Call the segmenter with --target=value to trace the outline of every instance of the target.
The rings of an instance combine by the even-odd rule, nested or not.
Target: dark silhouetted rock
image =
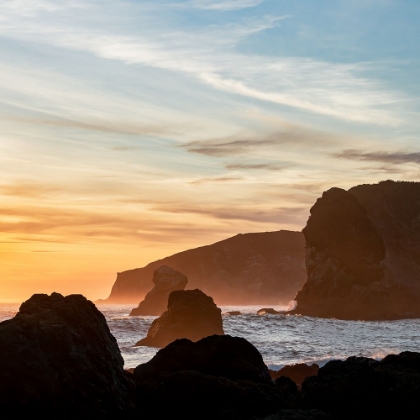
[[[244,338],[214,335],[195,342],[185,339],[177,340],[158,352],[152,360],[135,368],[134,375],[138,389],[141,411],[147,418],[218,419],[252,419],[272,413],[284,408],[289,408],[294,402],[294,397],[290,398],[290,391],[286,392],[273,384],[262,358],[257,349]]]
[[[151,316],[161,315],[166,310],[169,296],[172,291],[183,290],[188,282],[187,277],[178,271],[174,270],[170,267],[166,266],[161,266],[153,273],[153,282],[155,285],[151,291],[146,296],[144,300],[140,302],[139,306],[131,311],[130,315],[134,316],[138,315]]]
[[[273,305],[282,302],[286,303],[292,299],[303,285],[306,280],[305,263],[305,247],[304,238],[301,232],[280,231],[259,233],[240,234],[228,239],[209,245],[185,251],[151,263],[144,267],[119,273],[110,295],[106,302],[111,303],[139,303],[150,289],[150,280],[154,271],[162,265],[166,265],[180,271],[188,277],[188,287],[192,289],[198,288],[215,299],[219,304],[228,305],[237,305],[258,304],[262,302]]]
[[[347,191],[337,188],[333,188],[324,193],[312,208],[310,217],[303,231],[306,241],[306,263],[308,279],[302,290],[296,295],[297,307],[291,312],[310,316],[331,317],[342,319],[391,319],[420,317],[420,183],[386,181],[373,185],[360,185]]]
[[[197,341],[205,337],[215,334],[224,334],[221,314],[221,310],[214,304],[213,299],[197,289],[194,290],[176,291],[170,293],[168,303],[168,310],[158,318],[154,320],[148,332],[147,336],[136,344],[138,346],[144,346],[163,347],[177,339],[182,338],[187,338],[193,341]]]
[[[277,311],[273,308],[263,308],[257,311],[258,316],[259,315],[274,314],[279,314],[282,312]]]
[[[332,361],[320,368],[317,376],[309,377],[303,382],[301,395],[300,408],[317,409],[331,414],[339,419],[348,420],[352,419],[393,418],[411,418],[411,413],[418,411],[418,397],[420,393],[420,354],[405,352],[398,355],[388,356],[380,362],[365,357],[351,357],[344,361]]]
[[[0,323],[0,407],[2,419],[38,418],[43,419],[67,419],[86,418],[95,419],[132,418],[133,409],[129,383],[123,368],[123,361],[116,341],[110,332],[104,317],[89,300],[80,295],[63,296],[54,292],[51,296],[41,294],[35,295],[21,305],[19,312],[14,318]]]
[[[270,370],[270,374],[273,379],[283,377],[287,377],[294,381],[297,385],[301,385],[306,378],[310,376],[316,376],[320,367],[316,364],[308,365],[304,363],[298,363],[300,364],[287,365],[278,371],[274,371]]]
[[[241,315],[241,312],[239,311],[229,311],[225,313],[222,314],[225,315],[236,316]]]
[[[286,410],[282,410],[274,414],[268,416],[260,420],[333,420],[331,416],[318,410],[313,410],[291,409]]]

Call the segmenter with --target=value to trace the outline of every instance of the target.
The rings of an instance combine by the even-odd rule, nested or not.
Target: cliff
[[[297,305],[295,313],[311,316],[372,320],[420,317],[420,183],[384,181],[377,184],[356,186],[347,191],[337,188],[333,188],[323,193],[312,208],[307,224],[303,231],[306,242],[306,264],[308,280],[296,297]]]
[[[188,289],[198,288],[207,294],[213,296],[217,304],[248,304],[289,302],[302,286],[306,278],[304,262],[304,238],[301,232],[283,231],[272,232],[241,234],[214,244],[185,251],[151,263],[144,267],[119,273],[110,295],[106,302],[111,303],[138,303],[151,288],[151,279],[155,270],[163,265],[167,265],[185,274],[188,278]]]

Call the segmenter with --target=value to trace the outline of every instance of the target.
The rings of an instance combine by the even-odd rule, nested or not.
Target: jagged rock
[[[331,317],[342,319],[391,319],[420,317],[420,183],[386,181],[378,184],[357,186],[347,191],[337,188],[333,188],[324,193],[311,209],[311,215],[303,231],[306,241],[306,263],[308,279],[302,290],[296,295],[297,307],[291,312],[310,316]]]
[[[291,409],[286,410],[282,410],[276,413],[266,417],[260,420],[332,420],[331,416],[318,410],[313,410]]]
[[[116,418],[127,419],[132,418],[133,410],[129,383],[123,368],[123,360],[116,341],[110,332],[104,317],[89,300],[80,295],[63,296],[54,292],[51,296],[41,294],[35,295],[21,305],[19,312],[14,318],[0,323],[0,407],[2,419],[32,418],[51,419],[73,419],[78,418],[111,419]]]
[[[282,312],[277,311],[273,308],[263,308],[257,311],[257,315],[275,314],[279,314]]]
[[[345,420],[356,419],[366,420],[374,418],[411,418],[411,413],[418,411],[418,397],[420,393],[420,353],[404,352],[399,355],[388,356],[379,362],[372,359],[361,357],[351,357],[344,361],[332,361],[320,368],[317,376],[309,377],[303,382],[301,394],[300,408],[311,409],[317,409],[331,414],[336,418]]]
[[[152,360],[135,368],[134,375],[140,398],[141,412],[148,418],[217,419],[229,420],[250,419],[269,414],[284,408],[289,408],[294,401],[287,392],[273,384],[262,358],[257,349],[244,338],[214,335],[195,342],[185,339],[177,340],[158,352]]]
[[[151,291],[146,296],[144,300],[140,303],[138,307],[133,309],[129,315],[133,316],[141,315],[148,316],[160,315],[166,310],[168,301],[169,294],[173,291],[179,290],[183,290],[189,281],[186,276],[170,267],[164,265],[155,270],[153,277],[153,282],[155,285]]]
[[[225,313],[223,313],[223,315],[236,316],[241,315],[241,312],[239,311],[228,311]]]
[[[294,381],[297,385],[301,385],[307,377],[312,376],[316,376],[320,367],[316,364],[307,365],[306,363],[299,363],[297,364],[287,365],[278,371],[274,371],[270,370],[270,374],[273,379],[284,377],[287,377]]]
[[[168,310],[158,318],[154,320],[148,332],[147,336],[138,342],[135,346],[142,346],[163,347],[177,339],[182,338],[187,338],[193,341],[197,341],[205,337],[215,334],[224,335],[221,313],[221,310],[214,304],[213,299],[197,289],[194,290],[176,291],[170,293],[168,303]]]
[[[110,295],[106,302],[111,303],[139,303],[150,289],[150,279],[156,269],[163,265],[170,266],[186,275],[188,279],[188,287],[192,289],[197,288],[216,299],[219,304],[228,305],[241,305],[258,304],[262,302],[273,305],[282,302],[286,303],[292,299],[303,285],[306,280],[305,263],[305,247],[304,238],[301,232],[280,231],[272,232],[241,234],[213,244],[181,252],[157,261],[152,262],[144,267],[119,273]]]

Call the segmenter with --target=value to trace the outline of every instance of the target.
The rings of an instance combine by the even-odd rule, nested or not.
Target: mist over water
[[[388,354],[406,351],[420,351],[420,319],[412,319],[392,321],[346,321],[298,316],[274,315],[266,315],[260,316],[255,313],[264,306],[221,306],[222,313],[229,311],[240,311],[243,315],[233,316],[227,315],[223,316],[224,329],[226,334],[243,337],[255,345],[262,355],[266,364],[273,369],[278,369],[287,364],[302,362],[324,364],[332,359],[344,359],[350,356],[364,356],[380,359]],[[159,349],[146,347],[132,347],[138,340],[146,336],[148,330],[155,317],[133,317],[127,316],[134,305],[98,305],[98,309],[105,315],[111,331],[118,341],[127,368],[134,367],[151,359]],[[13,317],[18,310],[20,304],[0,304],[0,321]],[[275,307],[276,310],[283,310],[287,307]]]

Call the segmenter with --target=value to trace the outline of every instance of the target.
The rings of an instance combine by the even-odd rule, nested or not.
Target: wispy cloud
[[[204,215],[218,219],[229,220],[248,221],[262,223],[279,223],[292,224],[303,218],[309,211],[307,207],[287,207],[267,208],[255,206],[237,206],[233,208],[219,207],[214,206],[212,207],[188,206],[188,207],[179,206],[173,205],[159,205],[155,207],[155,211],[174,213]]]
[[[267,134],[251,135],[247,134],[237,135],[219,139],[213,139],[194,141],[186,143],[180,146],[190,152],[215,157],[221,157],[245,154],[252,150],[258,149],[260,151],[269,148],[270,150],[277,149],[286,145],[293,147],[311,146],[322,147],[331,146],[336,144],[340,141],[339,137],[333,135],[329,133],[312,130],[308,128],[290,125],[282,130]]]
[[[119,134],[146,135],[162,135],[169,134],[174,135],[183,132],[185,129],[179,126],[135,124],[130,120],[126,121],[120,120],[112,121],[99,119],[87,121],[66,119],[62,118],[46,118],[42,116],[36,117],[26,117],[18,116],[4,115],[0,117],[4,121],[16,122],[26,124],[68,128],[88,130]]]
[[[396,165],[410,163],[420,164],[420,152],[400,152],[402,151],[394,152],[379,151],[373,152],[365,152],[358,150],[349,149],[333,155],[333,157],[338,158],[354,160],[361,161],[378,162],[388,164]]]
[[[189,3],[194,7],[200,9],[208,10],[223,11],[229,11],[236,10],[258,6],[260,4],[264,2],[264,0],[194,0]]]
[[[260,163],[230,163],[225,165],[225,168],[229,170],[246,170],[244,171],[253,170],[260,170],[275,171],[279,171],[283,170],[290,165],[282,164],[270,163],[266,162],[262,162]]]
[[[213,183],[229,183],[238,181],[242,180],[242,178],[236,177],[210,177],[206,178],[202,178],[192,181],[190,181],[190,184],[195,185]]]
[[[0,11],[4,20],[0,33],[4,36],[87,52],[106,59],[157,68],[182,74],[217,90],[259,101],[282,105],[303,111],[346,120],[385,125],[396,125],[405,119],[402,104],[408,99],[404,94],[386,89],[379,81],[364,75],[369,74],[371,66],[362,63],[350,64],[340,64],[298,57],[268,57],[255,54],[241,54],[236,48],[238,42],[252,35],[277,26],[279,21],[289,16],[261,16],[232,23],[217,24],[199,28],[195,26],[176,27],[169,30],[164,27],[165,14],[160,14],[157,21],[155,11],[135,12],[140,5],[130,4],[117,13],[114,2],[88,1],[84,5],[90,9],[83,20],[78,19],[78,14],[69,12],[65,21],[61,21],[59,26],[53,18],[54,10],[38,11],[36,20],[24,15],[20,16],[0,4]],[[229,0],[221,2],[199,1],[193,3],[198,7],[217,10],[256,5],[256,1],[240,1]],[[125,29],[127,19],[136,24],[136,30],[127,35]],[[95,16],[95,21],[90,22],[89,16]],[[97,27],[98,18],[103,27]],[[151,12],[156,19],[150,20]],[[112,30],[105,31],[107,26]]]

